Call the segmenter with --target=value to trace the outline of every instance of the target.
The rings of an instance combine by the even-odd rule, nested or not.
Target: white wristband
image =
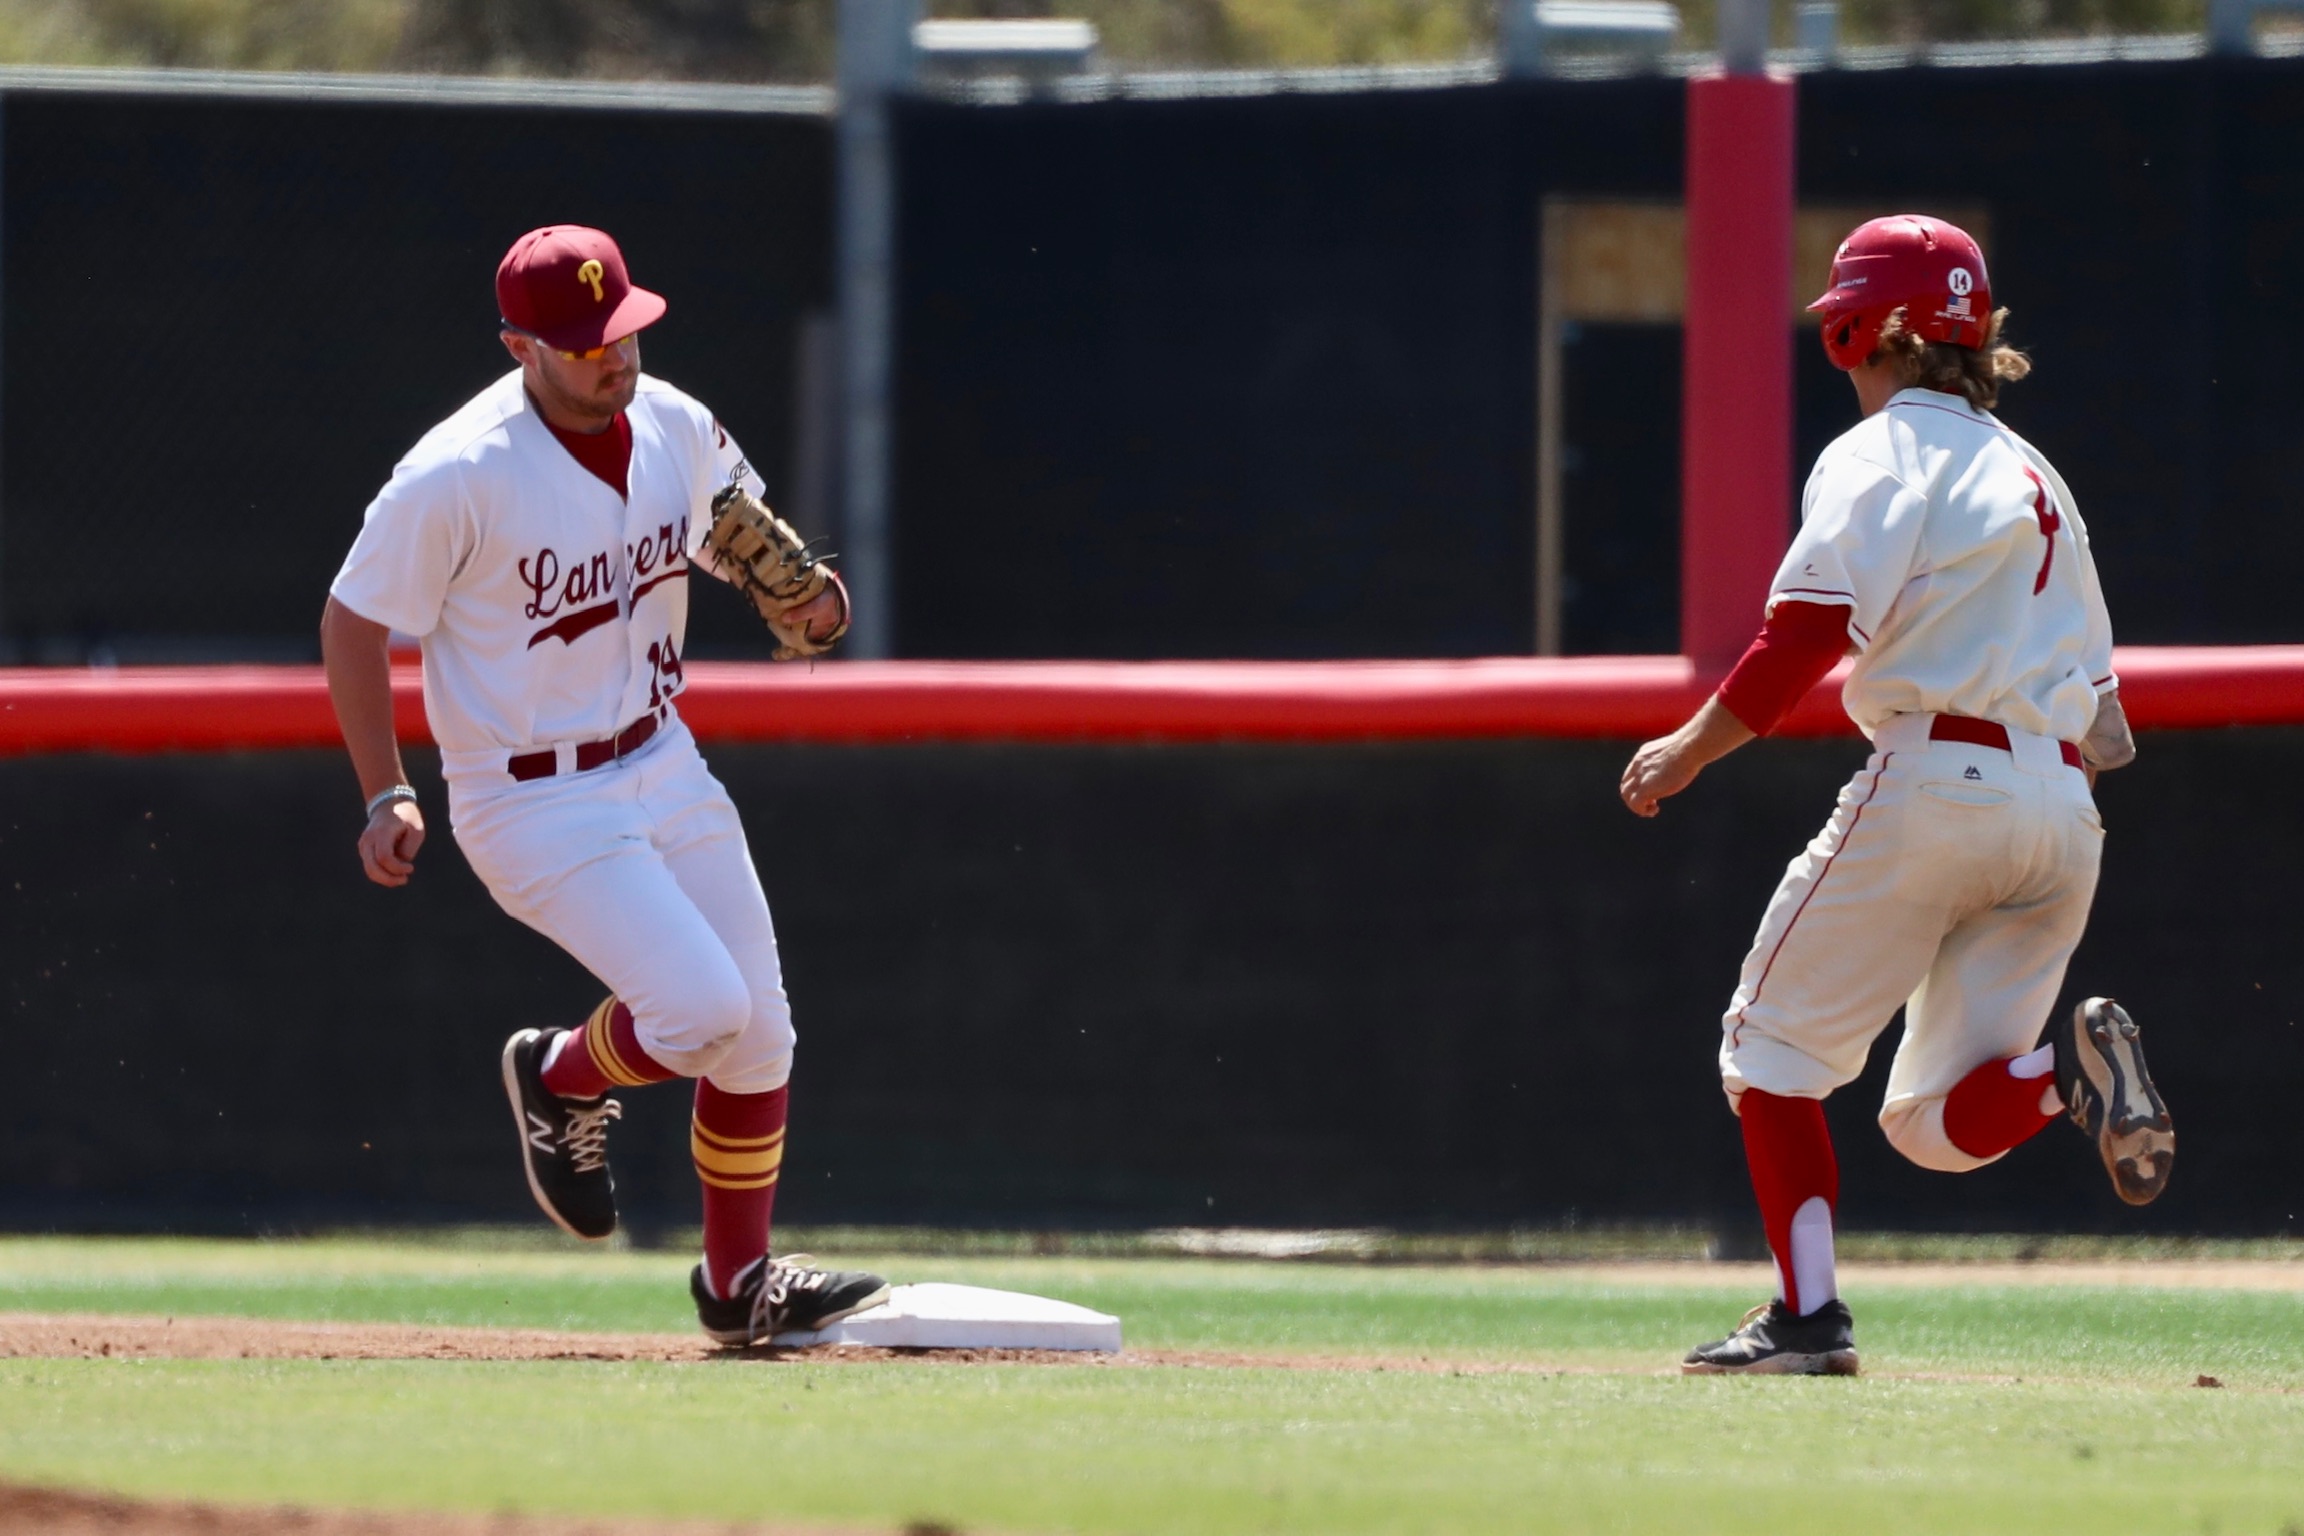
[[[367,801],[366,814],[372,818],[379,808],[387,804],[402,800],[413,802],[418,800],[417,791],[411,786],[404,783],[392,785]]]

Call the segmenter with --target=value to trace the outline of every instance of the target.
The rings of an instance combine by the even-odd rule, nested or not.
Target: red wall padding
[[[1644,738],[1672,729],[1702,700],[1708,686],[1685,657],[1615,657],[1444,662],[946,663],[692,663],[680,711],[703,740],[894,742],[933,740],[1297,741],[1495,737]],[[0,753],[261,749],[336,745],[338,735],[319,668],[247,666],[98,670],[0,669]],[[2140,729],[2304,724],[2304,646],[2121,649],[2116,660],[2130,717]],[[1779,735],[1831,735],[1853,730],[1838,705],[1838,673],[1794,711]],[[428,742],[416,669],[394,672],[400,731],[409,743]]]

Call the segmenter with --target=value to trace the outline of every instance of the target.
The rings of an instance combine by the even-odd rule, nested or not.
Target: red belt
[[[585,772],[630,755],[650,740],[659,728],[660,714],[652,713],[641,718],[612,738],[576,744],[573,772]],[[553,776],[559,771],[556,749],[545,750],[509,756],[506,767],[512,778],[522,782]]]
[[[1996,722],[1948,714],[1938,714],[1933,719],[1929,734],[1932,740],[1957,742],[2011,751],[2011,740],[2007,729]],[[2060,755],[2067,765],[2075,769],[2084,768],[2079,748],[2072,742],[2059,742]]]

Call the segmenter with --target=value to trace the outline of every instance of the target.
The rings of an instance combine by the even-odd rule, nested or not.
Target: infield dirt
[[[1400,1353],[1366,1356],[1310,1351],[1128,1349],[1117,1355],[1035,1350],[892,1350],[848,1345],[807,1349],[726,1350],[688,1333],[589,1332],[374,1322],[315,1322],[216,1315],[161,1316],[94,1313],[0,1313],[0,1358],[730,1362],[850,1364],[913,1358],[952,1364],[1025,1364],[1093,1368],[1162,1367],[1296,1369],[1458,1374],[1648,1374],[1646,1369],[1526,1360],[1455,1360]],[[2304,1262],[2205,1260],[2201,1261],[1862,1264],[1844,1267],[1842,1280],[1853,1287],[2106,1288],[2208,1289],[2291,1293],[2304,1291]],[[1538,1266],[1548,1278],[1630,1287],[1743,1285],[1762,1295],[1773,1279],[1766,1264],[1626,1263]]]
[[[500,1514],[480,1516],[415,1512],[337,1512],[288,1507],[233,1506],[171,1501],[144,1501],[76,1491],[0,1483],[0,1530],[15,1536],[866,1536],[867,1527],[775,1526],[627,1521],[601,1522]],[[957,1536],[944,1526],[879,1528],[890,1536]]]
[[[212,1315],[166,1317],[93,1313],[0,1313],[0,1358],[93,1358],[544,1361],[549,1360],[696,1362],[715,1360],[858,1362],[927,1356],[951,1363],[990,1363],[1465,1371],[1558,1371],[1552,1364],[1440,1362],[1395,1355],[1350,1359],[1314,1352],[1128,1350],[1116,1356],[1070,1351],[994,1350],[894,1350],[860,1347],[726,1351],[693,1334],[584,1332],[369,1322],[328,1323]],[[2304,1262],[2207,1261],[1907,1263],[1844,1265],[1842,1281],[1854,1287],[2132,1287],[2304,1292]],[[1540,1265],[1546,1278],[1632,1287],[1744,1285],[1760,1295],[1773,1281],[1767,1264],[1666,1263]]]
[[[67,1291],[42,1312],[0,1312],[0,1359],[107,1362],[68,1370],[31,1366],[33,1376],[100,1386],[98,1405],[210,1370],[137,1369],[135,1361],[380,1362],[608,1362],[611,1368],[578,1374],[608,1384],[661,1384],[659,1371],[616,1368],[615,1363],[670,1365],[682,1381],[719,1396],[751,1394],[722,1370],[693,1371],[707,1362],[767,1371],[756,1384],[808,1382],[858,1400],[990,1391],[991,1367],[1032,1367],[1000,1384],[1002,1394],[1095,1400],[1172,1395],[1193,1403],[1272,1399],[1301,1414],[1307,1388],[1328,1391],[1302,1372],[1361,1373],[1359,1385],[1332,1383],[1348,1397],[1426,1402],[1433,1392],[1471,1392],[1482,1401],[1505,1389],[1431,1382],[1433,1376],[1606,1378],[1592,1399],[1571,1381],[1551,1387],[1528,1381],[1529,1393],[1569,1392],[1582,1413],[1593,1401],[1672,1404],[1701,1418],[1702,1402],[1682,1403],[1676,1390],[1651,1400],[1662,1385],[1630,1378],[1674,1376],[1669,1349],[1591,1351],[1571,1362],[1542,1359],[1542,1340],[1561,1337],[1541,1326],[1520,1344],[1518,1328],[1457,1340],[1473,1356],[1475,1340],[1488,1358],[1426,1356],[1401,1338],[1390,1353],[1367,1353],[1370,1333],[1343,1327],[1307,1333],[1276,1330],[1270,1340],[1183,1336],[1195,1349],[1131,1349],[1113,1356],[1061,1352],[888,1351],[845,1347],[727,1352],[690,1333],[581,1331],[374,1321],[328,1322],[186,1313],[159,1315],[159,1306],[185,1305],[185,1300],[148,1298],[149,1314],[90,1313]],[[950,1526],[902,1523],[903,1507],[789,1504],[846,1519],[880,1517],[882,1525],[739,1525],[602,1517],[325,1509],[152,1500],[0,1481],[0,1531],[38,1536],[541,1536],[859,1536],[950,1536]],[[2304,1263],[2253,1258],[1852,1264],[1842,1272],[1850,1287],[1882,1297],[1925,1287],[1969,1291],[1977,1304],[2015,1308],[2026,1316],[2065,1302],[2056,1292],[2091,1293],[2088,1305],[2150,1320],[2185,1312],[2188,1299],[2168,1293],[2221,1291],[2247,1327],[2286,1327],[2304,1287]],[[2228,1327],[2200,1351],[2181,1334],[2128,1360],[2127,1372],[2151,1387],[2183,1388],[2182,1399],[2154,1397],[2147,1423],[2174,1413],[2223,1435],[2237,1425],[2276,1426],[2299,1390],[2279,1355],[2252,1377],[2230,1371],[2254,1359]],[[1636,1304],[1685,1308],[1687,1292],[1699,1289],[1760,1292],[1770,1279],[1766,1265],[1690,1262],[1500,1265],[1480,1287],[1564,1280],[1608,1307]],[[2079,1401],[2070,1388],[2096,1388],[2098,1368],[2067,1353],[2015,1350],[2010,1346],[1967,1355],[1922,1349],[1874,1373],[1893,1382],[1949,1382],[1955,1409],[1974,1386],[2019,1383],[2033,1407]],[[210,1486],[227,1497],[330,1499],[329,1485],[309,1481]],[[1931,1397],[1915,1401],[1901,1385],[1868,1405],[1927,1426]],[[340,1371],[263,1367],[255,1373],[295,1382],[339,1383]],[[2097,1443],[2093,1410],[2082,1410],[2071,1433],[2088,1451]],[[512,1377],[564,1385],[571,1380],[564,1366],[538,1372],[514,1368]],[[753,1503],[667,1505],[750,1516],[764,1507]],[[98,1491],[110,1485],[100,1460],[92,1471],[60,1473]],[[2200,1387],[2220,1385],[2211,1369],[2234,1381],[2232,1392],[2193,1393],[2195,1363]],[[485,1509],[480,1501],[442,1494],[437,1502]],[[590,1315],[615,1323],[617,1309],[595,1307]],[[1221,1383],[1192,1371],[1235,1372]],[[1382,1373],[1397,1373],[1398,1386],[1378,1388]],[[154,1493],[172,1493],[180,1484],[147,1484]],[[1276,1347],[1282,1339],[1298,1340],[1311,1348]],[[460,1380],[474,1372],[460,1366],[447,1373]],[[2106,1293],[2125,1290],[2143,1293],[2115,1300]],[[27,1465],[19,1475],[52,1475]],[[1911,1371],[1894,1365],[1952,1367]]]

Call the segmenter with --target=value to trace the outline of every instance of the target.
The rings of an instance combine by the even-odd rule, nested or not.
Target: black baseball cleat
[[[542,1063],[552,1039],[565,1031],[524,1029],[509,1037],[502,1054],[502,1077],[520,1135],[524,1170],[533,1196],[546,1215],[571,1235],[592,1242],[610,1237],[617,1225],[614,1188],[605,1150],[608,1123],[622,1115],[619,1101],[603,1096],[586,1099],[560,1097],[547,1090],[541,1078]]]
[[[1780,1298],[1749,1312],[1736,1332],[1724,1339],[1691,1350],[1683,1359],[1682,1374],[1729,1374],[1858,1375],[1859,1359],[1853,1342],[1852,1317],[1844,1302],[1836,1299],[1804,1316],[1793,1316]]]
[[[2080,1003],[2068,1019],[2058,1020],[2052,1031],[2056,1083],[2071,1121],[2094,1141],[2120,1198],[2132,1205],[2149,1204],[2165,1190],[2172,1168],[2175,1140],[2171,1118],[2148,1073],[2141,1048],[2138,1027],[2122,1006],[2100,996]]]
[[[691,1288],[703,1332],[720,1344],[739,1347],[768,1342],[784,1331],[815,1331],[881,1303],[891,1291],[883,1277],[866,1272],[829,1270],[813,1267],[811,1254],[796,1254],[755,1263],[738,1278],[734,1294],[725,1299],[711,1295],[701,1263],[692,1271]]]

